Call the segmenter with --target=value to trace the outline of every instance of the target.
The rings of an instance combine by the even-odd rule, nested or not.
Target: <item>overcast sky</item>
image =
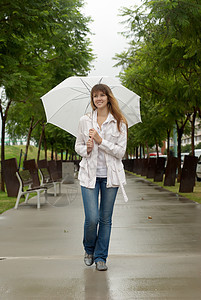
[[[117,33],[124,30],[124,26],[120,23],[123,19],[118,15],[120,7],[130,7],[135,5],[139,6],[143,2],[140,0],[103,0],[99,1],[95,0],[85,0],[84,14],[91,17],[94,21],[90,25],[90,31],[95,34],[90,36],[92,43],[92,47],[97,58],[93,63],[95,68],[89,75],[94,76],[98,75],[113,76],[117,76],[121,68],[112,67],[116,62],[112,59],[116,53],[120,53],[128,47],[126,39]]]

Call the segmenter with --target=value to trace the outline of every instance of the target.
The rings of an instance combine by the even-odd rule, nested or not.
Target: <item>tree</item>
[[[62,153],[65,151],[72,155],[74,153],[74,149],[75,137],[71,135],[65,131],[51,124],[47,124],[45,127],[45,133],[47,149],[50,149],[52,152],[51,157],[53,160],[54,156],[54,152],[55,154],[55,158],[57,155],[57,153]],[[44,144],[43,142],[43,146],[44,148]],[[35,134],[37,135],[36,131]]]
[[[37,105],[39,91],[43,94],[66,77],[76,74],[86,74],[90,67],[90,63],[93,57],[89,42],[86,36],[89,30],[87,26],[90,19],[82,15],[80,11],[83,4],[82,0],[68,1],[62,0],[44,1],[36,0],[32,1],[28,0],[23,1],[17,0],[9,3],[4,0],[2,2],[0,16],[0,86],[4,87],[6,97],[1,99],[0,108],[2,119],[2,150],[1,159],[4,160],[4,143],[6,122],[8,117],[11,104],[18,102],[22,111],[24,106],[33,101]],[[18,106],[12,105],[13,110]],[[16,113],[20,112],[17,109]]]
[[[118,58],[120,64],[124,61],[124,72],[120,76],[124,84],[129,88],[141,96],[141,107],[142,123],[133,127],[136,132],[135,139],[138,135],[139,144],[146,146],[147,150],[155,144],[157,149],[164,139],[166,135],[171,129],[174,122],[175,112],[170,114],[170,110],[167,110],[166,100],[172,83],[172,79],[164,75],[157,67],[155,60],[149,58],[146,45],[141,44],[141,47],[133,53],[132,50],[129,50],[128,66],[125,65],[127,54],[120,55]]]
[[[191,0],[168,0],[164,1],[160,0],[150,1],[146,0],[143,5],[135,10],[124,8],[121,15],[127,18],[126,22],[128,29],[124,34],[130,41],[130,47],[128,51],[116,56],[120,64],[124,66],[124,70],[121,77],[126,84],[132,84],[133,88],[140,87],[141,94],[151,93],[153,101],[159,103],[162,108],[161,112],[169,118],[171,127],[176,121],[178,133],[178,155],[180,159],[181,147],[181,137],[184,131],[186,125],[191,119],[193,128],[196,114],[201,106],[200,97],[200,45],[201,25],[199,21],[201,14],[201,7],[199,1]],[[136,61],[142,65],[136,65]]]

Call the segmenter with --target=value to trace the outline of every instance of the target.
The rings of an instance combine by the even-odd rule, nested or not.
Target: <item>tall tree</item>
[[[121,76],[126,84],[133,83],[133,88],[140,87],[143,95],[147,92],[152,94],[152,99],[163,106],[163,113],[174,119],[177,124],[179,137],[178,154],[180,155],[181,138],[184,128],[192,114],[199,110],[201,104],[199,95],[200,91],[200,57],[200,46],[201,24],[199,21],[201,14],[201,5],[200,1],[192,0],[168,0],[164,1],[160,0],[146,0],[143,5],[136,9],[128,8],[124,8],[121,15],[127,18],[125,22],[129,29],[123,33],[130,42],[130,47],[128,51],[116,56],[124,67],[124,71]],[[135,64],[139,61],[139,56],[141,66]]]
[[[81,8],[84,3],[80,0],[71,1],[59,0],[48,0],[41,2],[41,0],[36,0],[32,1],[28,0],[22,1],[18,0],[9,2],[3,0],[1,5],[0,18],[0,66],[1,70],[0,77],[0,86],[4,87],[6,95],[6,100],[1,99],[0,108],[2,119],[2,143],[4,140],[6,123],[10,108],[14,109],[13,102],[19,102],[26,105],[29,101],[34,101],[37,106],[38,99],[36,93],[42,95],[66,77],[76,74],[86,74],[90,67],[90,63],[93,57],[89,42],[86,36],[89,30],[87,26],[90,19],[81,15]],[[4,153],[1,154],[2,160],[4,159]]]

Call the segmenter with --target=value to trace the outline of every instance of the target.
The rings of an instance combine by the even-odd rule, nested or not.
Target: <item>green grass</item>
[[[16,201],[16,197],[8,197],[6,192],[4,192],[0,191],[0,214],[1,214],[5,211],[14,207]],[[21,200],[21,202],[23,201],[25,200]]]
[[[0,214],[1,214],[6,211],[13,208],[15,205],[17,197],[8,197],[6,192],[4,192],[0,191]],[[30,193],[30,194],[28,198],[28,199],[33,198],[31,197],[38,195],[35,193]],[[21,203],[25,201],[25,198],[22,196],[19,203]]]
[[[21,167],[22,167],[24,159],[24,155],[26,146],[24,145],[6,145],[5,148],[5,159],[16,158],[17,160],[17,164],[19,165],[20,154],[21,148],[23,152],[21,160]],[[15,204],[16,200],[16,197],[8,197],[6,192],[4,192],[0,191],[0,214],[1,214],[7,210],[13,208]],[[38,148],[34,146],[29,146],[28,156],[27,159],[37,159]],[[40,155],[40,159],[44,159],[45,158],[45,154],[44,150],[41,150]],[[51,158],[51,153],[52,152],[48,151],[47,156],[48,160],[52,159]],[[20,203],[24,201],[24,200],[23,196],[20,200]],[[36,194],[33,194],[29,196],[31,197]],[[1,145],[0,148],[1,150]]]
[[[179,190],[180,183],[175,182],[175,186],[165,186],[164,187],[163,182],[154,182],[154,180],[152,179],[147,178],[144,176],[138,175],[134,173],[126,171],[127,172],[131,174],[133,174],[138,177],[143,178],[146,180],[151,182],[157,185],[162,187],[167,190],[182,196],[191,200],[198,203],[201,203],[201,182],[197,182],[196,180],[196,184],[192,193],[180,193]]]
[[[17,160],[18,165],[19,164],[20,154],[22,148],[21,168],[24,160],[25,148],[27,147],[24,145],[6,145],[5,148],[5,159],[16,158]],[[33,159],[37,160],[38,148],[34,146],[29,146],[27,160]],[[45,157],[45,151],[43,150],[41,150],[40,155],[40,159],[44,159]],[[47,152],[48,160],[52,159],[51,158],[51,152],[49,151]],[[0,145],[0,149],[1,151],[1,147]]]

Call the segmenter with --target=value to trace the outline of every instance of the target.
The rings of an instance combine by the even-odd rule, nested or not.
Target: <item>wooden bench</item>
[[[50,173],[48,168],[42,167],[44,168],[39,168],[39,172],[41,177],[41,187],[43,187],[43,186],[47,188],[48,189],[53,186],[54,188],[54,196],[57,196],[57,185],[59,185],[59,194],[61,194],[61,186],[62,180],[58,179],[59,180],[53,180],[52,175],[51,177],[51,173]]]
[[[28,198],[30,193],[37,193],[37,207],[39,210],[40,206],[40,193],[44,192],[45,196],[45,202],[47,202],[47,188],[44,184],[44,186],[33,186],[33,180],[29,170],[21,170],[23,171],[18,171],[17,170],[16,175],[19,181],[20,186],[18,192],[16,203],[14,208],[17,209],[18,207],[21,196],[26,195],[25,199],[25,203],[29,202],[28,201]],[[28,189],[23,189],[26,187],[28,187]]]

